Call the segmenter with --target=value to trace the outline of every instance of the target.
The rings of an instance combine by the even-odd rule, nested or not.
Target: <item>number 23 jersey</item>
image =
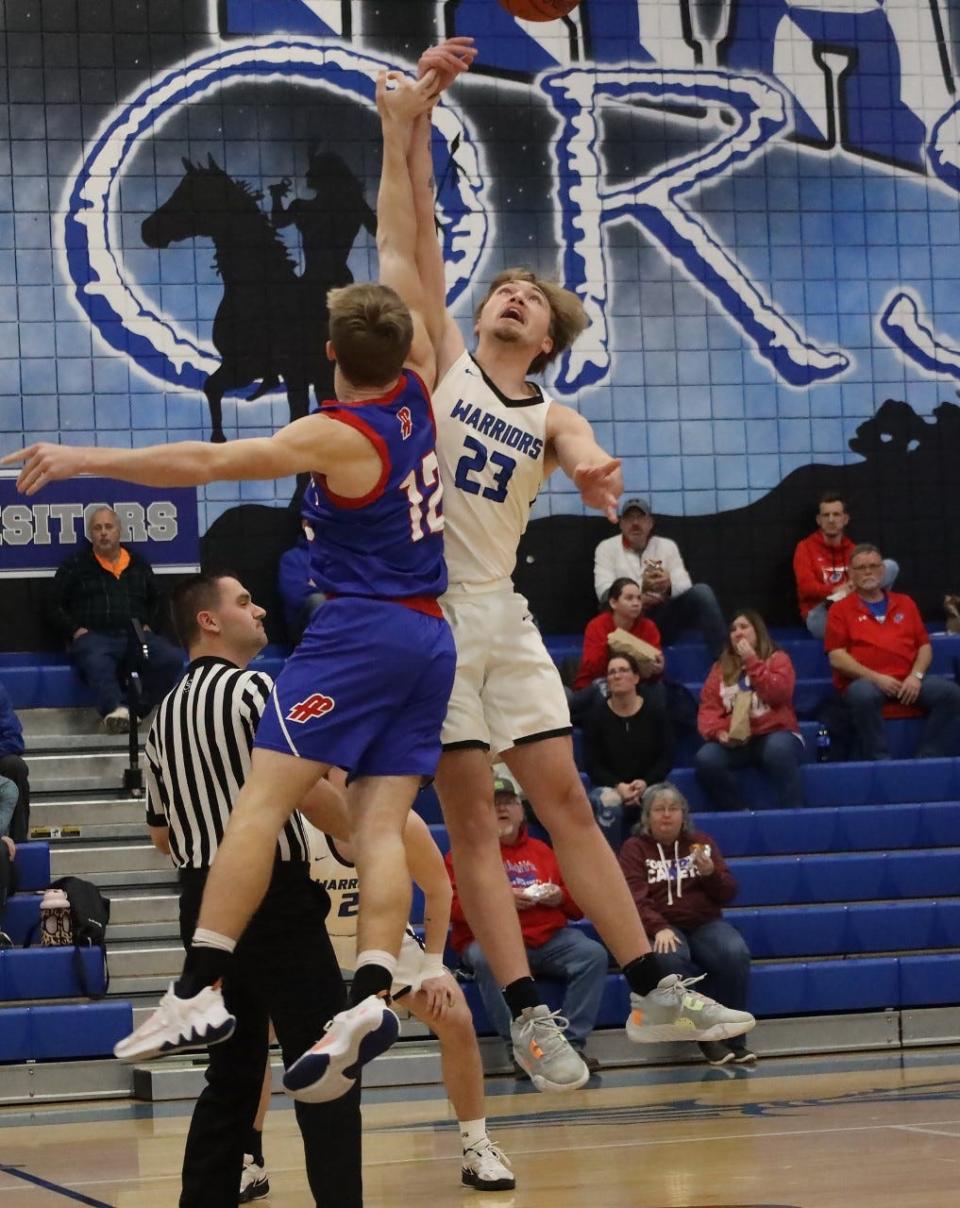
[[[437,429],[437,452],[444,486],[445,550],[450,589],[479,590],[510,585],[518,544],[527,526],[530,510],[544,479],[544,455],[550,398],[542,393],[518,400],[507,399],[488,378],[467,350],[451,366],[434,390],[433,403]]]

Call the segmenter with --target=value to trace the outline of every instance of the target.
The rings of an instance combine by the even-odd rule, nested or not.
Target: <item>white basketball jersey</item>
[[[527,526],[530,510],[543,481],[547,415],[551,400],[544,394],[521,400],[509,400],[496,388],[466,350],[443,376],[432,396],[437,429],[437,451],[444,490],[445,552],[451,589],[480,590],[509,583],[515,564],[518,544]]]
[[[340,856],[328,837],[304,819],[304,827],[309,839],[311,854],[310,867],[311,877],[324,887],[330,899],[330,910],[327,917],[326,925],[340,969],[352,971],[356,964],[357,920],[359,909],[359,881],[355,865]]]

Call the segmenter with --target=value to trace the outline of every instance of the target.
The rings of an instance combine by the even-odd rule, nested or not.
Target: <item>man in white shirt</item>
[[[665,646],[671,643],[682,630],[699,629],[712,655],[718,657],[726,639],[727,627],[712,588],[705,584],[693,584],[675,541],[652,533],[655,522],[649,502],[643,498],[633,498],[626,501],[621,509],[619,520],[620,533],[599,543],[595,551],[594,576],[597,599],[604,603],[610,587],[617,578],[626,577],[634,580],[642,587],[643,611],[659,628]]]

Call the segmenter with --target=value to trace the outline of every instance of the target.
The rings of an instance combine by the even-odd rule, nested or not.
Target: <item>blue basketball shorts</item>
[[[440,734],[457,664],[454,641],[446,621],[396,603],[343,596],[323,603],[278,677],[255,737],[256,746],[346,769],[354,778],[367,775],[433,775],[441,753]]]

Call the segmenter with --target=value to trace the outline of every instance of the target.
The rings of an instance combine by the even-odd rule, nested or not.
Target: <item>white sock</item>
[[[355,971],[366,965],[375,965],[385,969],[391,974],[391,979],[395,978],[398,965],[398,958],[383,950],[368,949],[358,953],[354,967]]]
[[[464,1152],[485,1140],[487,1135],[485,1117],[479,1119],[459,1122],[461,1142]]]
[[[191,946],[218,949],[232,954],[236,948],[237,940],[213,931],[201,928],[196,928],[193,935]]]

